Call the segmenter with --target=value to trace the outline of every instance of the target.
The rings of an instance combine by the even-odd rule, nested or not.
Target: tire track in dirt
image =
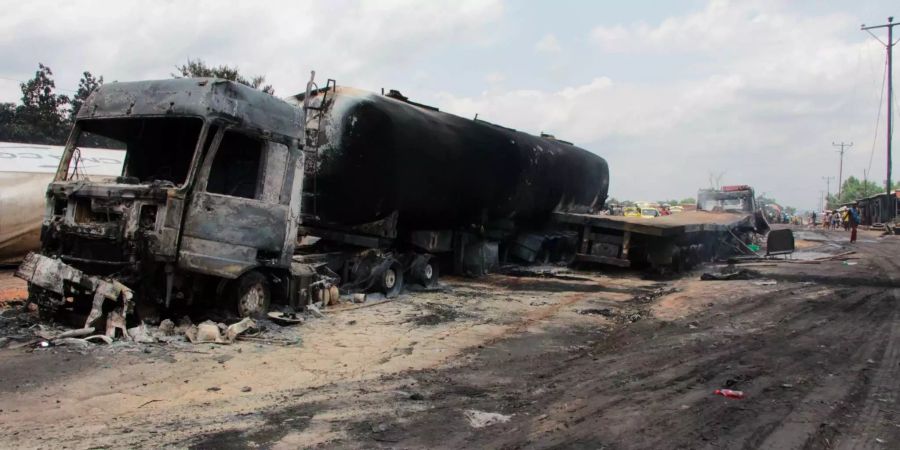
[[[879,336],[882,345],[880,351],[870,360],[877,364],[871,375],[862,376],[863,386],[855,397],[862,400],[849,433],[837,437],[836,449],[863,449],[893,447],[900,445],[900,432],[898,432],[898,419],[896,409],[898,405],[897,386],[900,379],[900,309],[900,289],[897,274],[900,270],[896,255],[881,247],[872,247],[877,257],[872,260],[886,278],[891,280],[893,287],[886,292],[891,301],[886,333]]]

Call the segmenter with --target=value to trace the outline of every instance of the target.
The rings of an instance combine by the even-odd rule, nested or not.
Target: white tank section
[[[64,148],[60,146],[0,142],[0,264],[11,264],[19,262],[28,252],[40,249],[40,229],[45,210],[45,194],[48,184],[52,181]],[[79,173],[89,178],[112,178],[121,175],[125,152],[120,150],[89,148],[80,148],[81,156],[78,166]]]

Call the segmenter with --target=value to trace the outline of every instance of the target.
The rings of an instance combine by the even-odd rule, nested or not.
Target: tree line
[[[879,184],[869,180],[860,180],[854,176],[850,176],[843,182],[839,193],[831,194],[827,194],[826,209],[831,209],[838,208],[842,205],[875,195],[880,194],[884,192],[884,184]],[[892,186],[892,190],[900,190],[900,180]]]
[[[78,111],[93,91],[104,83],[103,75],[98,77],[87,71],[83,72],[76,91],[73,96],[58,93],[53,72],[49,66],[39,63],[33,78],[20,83],[21,94],[20,103],[6,102],[0,103],[0,141],[52,145],[64,145]],[[216,77],[234,81],[263,91],[270,94],[274,94],[273,86],[265,84],[265,77],[260,75],[248,77],[242,76],[237,67],[225,65],[211,66],[200,59],[188,59],[186,63],[175,67],[177,73],[170,74],[174,78]]]

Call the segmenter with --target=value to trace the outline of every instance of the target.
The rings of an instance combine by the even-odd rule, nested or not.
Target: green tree
[[[179,74],[172,74],[172,76],[177,78],[182,77],[196,78],[201,77],[209,77],[220,78],[237,82],[265,92],[274,96],[274,89],[271,85],[265,84],[265,77],[261,75],[253,76],[248,79],[240,74],[238,67],[234,67],[226,65],[212,66],[207,65],[203,60],[199,59],[188,59],[187,64],[175,67]]]
[[[17,142],[60,145],[65,142],[70,126],[67,116],[70,99],[64,95],[55,94],[55,84],[51,68],[39,63],[39,67],[32,79],[20,84],[22,94],[20,106],[9,103],[0,105],[0,139]]]
[[[853,176],[849,176],[843,183],[841,187],[840,196],[833,194],[827,196],[827,208],[830,209],[836,208],[843,204],[848,203],[883,192],[883,187],[872,181],[863,181]]]
[[[696,204],[696,199],[692,197],[681,199],[679,203],[683,205],[688,204]]]
[[[84,71],[81,79],[80,79],[77,92],[71,100],[71,105],[69,117],[70,122],[74,122],[75,117],[83,104],[91,93],[103,84],[104,80],[102,76],[98,78],[93,76],[90,71]]]

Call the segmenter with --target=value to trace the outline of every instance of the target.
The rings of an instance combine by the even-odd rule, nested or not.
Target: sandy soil
[[[242,342],[229,346],[173,344],[99,346],[83,350],[64,347],[0,349],[0,435],[4,446],[23,448],[151,447],[238,448],[436,448],[896,448],[900,443],[896,380],[900,374],[900,280],[900,240],[871,234],[853,247],[859,260],[813,264],[787,263],[752,267],[759,275],[751,280],[699,281],[699,271],[671,280],[647,280],[632,272],[570,272],[546,277],[493,275],[479,280],[449,279],[443,292],[407,294],[393,301],[362,308],[329,311],[326,316],[282,332],[300,342],[289,346]],[[848,248],[843,232],[814,233],[805,248],[834,254]],[[714,388],[743,389],[747,398],[735,401],[712,395]]]

